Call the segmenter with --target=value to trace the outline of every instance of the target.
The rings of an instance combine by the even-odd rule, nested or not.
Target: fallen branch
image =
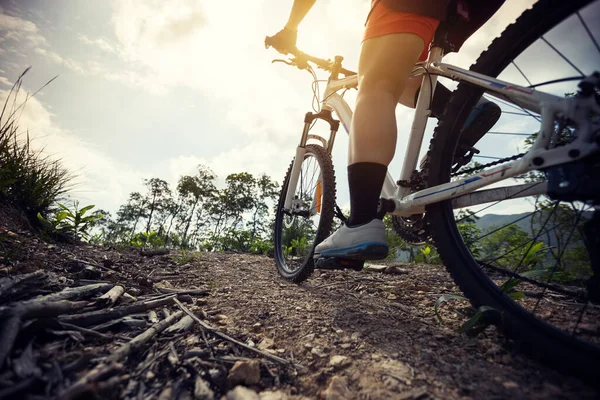
[[[109,364],[101,363],[91,370],[85,375],[71,386],[59,394],[58,398],[63,399],[70,399],[75,398],[84,393],[94,389],[97,381],[112,377],[119,373],[123,370],[123,365],[119,363],[111,363]]]
[[[142,250],[140,251],[140,255],[144,256],[151,257],[159,255],[166,255],[170,253],[170,250],[168,249],[156,249],[154,250]]]
[[[183,311],[178,311],[167,318],[157,323],[119,348],[108,357],[108,360],[115,362],[122,360],[134,351],[138,349],[159,333],[179,320],[183,314]]]
[[[6,398],[17,398],[13,396],[21,391],[31,387],[33,383],[37,381],[40,378],[33,376],[31,376],[9,387],[0,390],[0,400]]]
[[[31,300],[17,303],[8,306],[0,307],[0,319],[10,315],[14,315],[18,316],[22,319],[38,318],[45,317],[54,317],[82,309],[87,306],[87,302],[84,301],[76,302],[66,300],[50,301],[42,301]]]
[[[164,294],[185,294],[195,296],[204,296],[209,295],[209,291],[205,289],[173,289],[156,287],[155,289]]]
[[[96,305],[103,307],[112,306],[125,292],[125,287],[118,285],[115,286],[103,295],[99,297],[96,301]]]
[[[144,312],[154,308],[160,307],[166,305],[173,304],[176,295],[172,295],[172,296],[149,301],[135,303],[130,305],[104,310],[99,310],[81,314],[62,317],[60,321],[70,323],[81,326],[87,326],[101,323],[126,316],[131,314]]]
[[[194,321],[189,315],[185,315],[181,320],[175,324],[169,327],[166,331],[166,333],[170,333],[174,332],[179,333],[188,331],[192,326],[194,322]]]
[[[9,293],[11,289],[18,285],[34,280],[46,278],[47,274],[41,270],[39,270],[32,273],[2,278],[0,280],[0,300],[4,297],[13,297],[13,293]]]
[[[3,320],[0,326],[0,366],[1,368],[6,358],[11,351],[21,326],[21,320],[19,316],[15,315]]]
[[[92,336],[105,339],[113,339],[113,337],[109,335],[104,334],[95,330],[85,328],[75,325],[64,322],[59,322],[60,325],[65,328],[75,330],[89,335]]]
[[[107,283],[98,283],[94,284],[77,287],[67,288],[59,292],[37,297],[27,301],[27,302],[42,301],[48,301],[69,300],[82,299],[90,297],[100,292],[103,292],[113,287],[113,284]]]
[[[216,336],[235,344],[245,349],[250,351],[261,355],[266,358],[279,363],[286,365],[290,365],[298,367],[303,368],[302,366],[298,364],[294,365],[292,362],[271,354],[262,351],[256,348],[248,346],[244,343],[237,340],[225,334],[218,331],[214,328],[209,325],[205,322],[201,320],[186,307],[178,300],[174,299],[175,304],[176,304],[187,314],[203,328]]]

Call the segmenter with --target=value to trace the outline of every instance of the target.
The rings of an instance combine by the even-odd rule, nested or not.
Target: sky
[[[197,164],[207,165],[216,173],[220,186],[228,174],[246,171],[256,175],[264,173],[281,182],[300,138],[303,115],[310,110],[312,101],[311,78],[306,72],[270,61],[281,56],[264,48],[264,36],[276,33],[285,23],[293,0],[216,1],[202,0],[126,0],[102,1],[76,0],[0,0],[0,101],[4,101],[14,81],[29,66],[33,67],[24,79],[23,91],[33,93],[53,77],[59,77],[28,101],[19,121],[20,130],[29,132],[35,146],[58,159],[76,176],[71,194],[72,198],[113,212],[128,199],[129,192],[143,190],[143,179],[157,177],[166,180],[174,188],[180,176],[194,173]],[[300,28],[298,48],[313,55],[328,58],[343,54],[345,68],[356,69],[361,39],[370,2],[366,0],[319,0]],[[535,1],[531,0],[508,0],[491,20],[465,43],[459,54],[450,54],[444,61],[467,68],[501,31]],[[400,105],[397,110],[399,135],[396,157],[389,168],[393,176],[398,176],[413,111]],[[347,136],[340,132],[333,155],[338,182],[345,188]],[[490,148],[502,146],[512,155],[523,140],[517,137],[490,144]],[[528,122],[502,120],[495,129],[531,129]],[[347,189],[340,189],[339,204],[347,205]],[[344,96],[350,105],[354,105],[355,91]],[[427,126],[426,144],[434,127],[433,122]],[[512,73],[518,84],[520,77]]]

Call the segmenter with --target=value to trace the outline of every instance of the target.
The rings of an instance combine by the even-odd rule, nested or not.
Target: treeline
[[[245,172],[230,174],[225,178],[225,187],[220,189],[216,187],[217,175],[209,168],[200,164],[195,175],[181,176],[175,188],[171,188],[167,182],[158,178],[144,180],[145,192],[131,192],[126,203],[120,206],[115,215],[103,210],[95,211],[102,216],[97,222],[95,228],[96,233],[90,238],[92,242],[107,244],[128,244],[136,246],[163,247],[182,249],[211,251],[230,250],[259,253],[271,253],[273,244],[271,239],[273,222],[272,209],[279,190],[278,184],[265,174],[258,176]]]

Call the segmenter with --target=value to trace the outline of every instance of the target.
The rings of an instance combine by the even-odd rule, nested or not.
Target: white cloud
[[[221,186],[228,174],[243,172],[248,172],[256,176],[265,173],[280,183],[283,179],[287,167],[292,158],[290,154],[284,154],[274,144],[267,142],[255,142],[244,146],[226,151],[211,157],[182,156],[172,159],[168,162],[168,169],[170,172],[170,178],[172,182],[176,182],[181,175],[193,175],[200,164],[207,166],[218,176],[217,183]]]
[[[33,46],[45,45],[46,41],[35,24],[33,22],[25,20],[21,18],[0,13],[0,31],[5,39],[14,41],[25,42]]]
[[[112,53],[116,53],[117,51],[114,45],[104,38],[100,38],[92,39],[85,35],[79,34],[78,36],[81,41],[86,44],[92,46],[96,47],[101,50],[105,52]]]
[[[125,202],[130,192],[141,187],[143,177],[140,173],[97,150],[94,145],[72,132],[66,131],[56,122],[55,117],[49,110],[47,106],[35,98],[29,98],[18,120],[19,132],[28,132],[31,139],[31,147],[37,149],[43,149],[43,154],[47,155],[54,159],[60,159],[61,164],[76,177],[73,181],[74,187],[70,192],[73,197],[87,204],[94,203],[99,207],[114,210],[121,204]],[[4,103],[9,92],[5,90],[0,90],[0,104]],[[25,97],[25,93],[21,92],[16,104],[21,104]]]
[[[73,60],[61,57],[58,53],[42,48],[36,48],[35,52],[47,58],[53,62],[62,65],[75,72],[80,74],[84,74],[85,70],[81,63]]]
[[[7,86],[12,86],[13,84],[5,77],[0,76],[0,84]]]

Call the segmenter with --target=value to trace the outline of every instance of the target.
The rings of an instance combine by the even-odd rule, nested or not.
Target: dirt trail
[[[216,253],[174,253],[146,258],[136,250],[120,251],[95,246],[48,244],[27,232],[12,231],[0,222],[0,240],[4,253],[0,255],[0,279],[40,271],[50,276],[53,287],[43,287],[42,294],[97,282],[117,284],[140,299],[152,299],[169,289],[196,289],[187,305],[193,313],[220,332],[248,345],[301,365],[296,370],[266,362],[264,357],[196,326],[181,334],[162,333],[141,347],[119,366],[126,374],[111,378],[112,398],[179,399],[201,398],[197,392],[199,380],[208,385],[218,400],[232,387],[232,365],[236,362],[260,364],[260,375],[250,387],[259,394],[222,397],[229,399],[270,400],[287,399],[499,399],[598,398],[600,393],[576,379],[564,376],[512,351],[503,338],[491,327],[475,339],[457,331],[461,321],[452,309],[460,303],[442,305],[443,324],[438,324],[434,314],[434,303],[442,294],[459,293],[448,275],[441,266],[419,265],[397,265],[386,273],[371,271],[318,271],[305,283],[298,285],[284,281],[277,275],[273,259],[262,256]],[[0,369],[0,394],[18,388],[19,398],[25,398],[26,394],[57,393],[70,387],[111,355],[161,318],[179,310],[174,303],[169,310],[159,309],[139,315],[127,325],[101,335],[61,333],[60,318],[23,324],[20,337]],[[0,297],[4,310],[34,294],[21,293],[21,298]],[[221,353],[210,358],[208,350],[201,350],[203,336],[205,342]],[[25,360],[31,361],[30,370],[16,370]],[[101,383],[93,382],[85,387],[93,391],[101,387]],[[27,382],[37,382],[38,386],[26,386]]]
[[[458,293],[448,274],[440,266],[424,265],[400,265],[399,275],[367,271],[317,271],[311,279],[301,285],[285,282],[278,277],[272,259],[247,255],[201,254],[195,264],[202,277],[210,281],[213,292],[207,299],[206,311],[219,316],[223,328],[232,334],[258,342],[265,338],[273,341],[272,349],[285,356],[292,357],[309,369],[298,377],[298,393],[315,398],[330,384],[334,376],[346,377],[348,384],[347,398],[373,399],[428,398],[450,399],[459,398],[597,398],[597,392],[578,381],[564,376],[508,349],[503,338],[492,327],[475,339],[456,331],[459,324],[456,314],[447,305],[443,313],[445,324],[439,325],[434,314],[434,304],[441,294]]]

